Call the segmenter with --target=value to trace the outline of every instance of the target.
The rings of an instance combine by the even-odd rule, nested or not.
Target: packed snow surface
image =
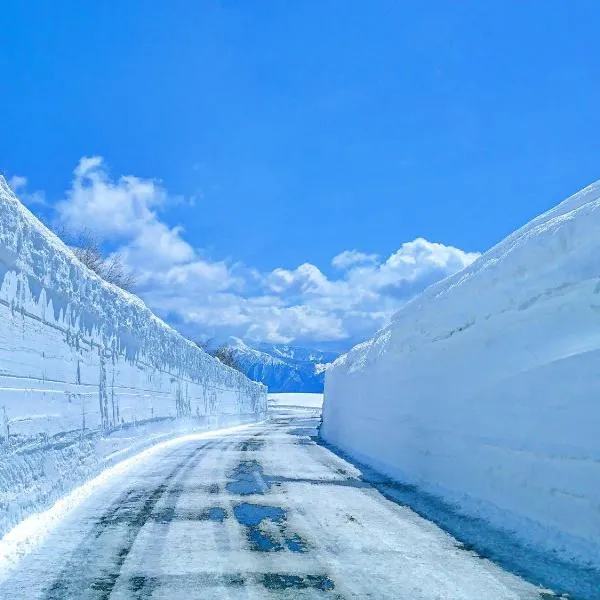
[[[66,246],[44,226],[20,203],[0,176],[0,534],[23,517],[51,501],[99,469],[109,457],[111,448],[124,454],[131,445],[139,446],[145,436],[157,435],[156,422],[165,436],[185,422],[185,427],[205,427],[262,419],[266,412],[266,388],[217,361],[156,317],[138,298],[107,283],[83,266]]]
[[[176,436],[170,439],[161,441],[155,439],[150,447],[105,469],[96,477],[88,481],[61,498],[47,510],[34,514],[25,519],[0,539],[0,582],[4,581],[26,555],[38,549],[57,526],[90,497],[101,494],[115,479],[128,474],[135,466],[146,462],[156,455],[182,444],[193,443],[200,440],[217,438],[247,429],[250,425],[240,425],[229,428],[203,432],[195,432]]]
[[[553,551],[562,558],[600,568],[600,184],[591,185],[507,237],[463,271],[432,286],[396,313],[390,325],[334,362],[326,376],[322,437],[327,441],[386,474],[450,501],[466,514],[481,517],[539,549]]]
[[[313,409],[288,407],[275,410],[270,421],[217,436],[187,436],[151,449],[120,465],[72,493],[68,500],[17,528],[6,543],[0,543],[0,596],[3,600],[42,599],[131,598],[259,600],[343,599],[436,600],[547,600],[555,596],[465,549],[455,539],[405,506],[389,500],[352,465],[315,442],[314,436],[318,418]]]

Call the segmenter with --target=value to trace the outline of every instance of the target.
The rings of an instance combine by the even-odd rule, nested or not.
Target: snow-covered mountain
[[[219,347],[226,346],[231,349],[234,358],[243,372],[251,379],[261,382],[268,386],[270,392],[312,392],[319,393],[323,391],[325,371],[330,363],[338,357],[339,353],[299,347],[282,344],[255,343],[235,337],[213,338],[204,345],[208,352],[214,353]]]

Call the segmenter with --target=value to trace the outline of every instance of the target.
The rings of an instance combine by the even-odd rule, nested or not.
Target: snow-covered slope
[[[339,359],[327,370],[322,433],[326,440],[393,477],[444,497],[466,513],[483,517],[540,548],[557,551],[563,558],[600,565],[600,183],[593,184],[518,230],[463,271],[432,286],[400,310],[389,326]]]
[[[136,297],[106,283],[80,263],[69,249],[21,204],[0,176],[0,459],[0,512],[6,507],[1,492],[11,486],[10,460],[26,446],[37,451],[39,445],[55,447],[49,440],[65,437],[73,439],[73,432],[80,432],[82,439],[94,431],[108,432],[125,425],[152,420],[194,417],[197,421],[214,424],[218,421],[232,423],[262,418],[266,410],[266,389],[216,360],[160,320]],[[26,477],[18,479],[25,489],[28,485]]]
[[[324,373],[331,362],[337,357],[338,353],[310,349],[280,344],[254,343],[234,337],[229,337],[222,340],[211,340],[208,346],[209,351],[214,351],[218,347],[224,345],[232,349],[235,359],[243,371],[250,379],[261,382],[267,386],[270,392],[291,392],[322,393],[324,383]]]

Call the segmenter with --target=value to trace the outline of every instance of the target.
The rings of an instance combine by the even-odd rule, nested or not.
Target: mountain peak
[[[208,352],[214,353],[219,347],[226,346],[231,349],[240,368],[247,376],[268,386],[271,392],[323,392],[324,373],[330,363],[338,357],[339,353],[283,344],[273,344],[265,342],[255,342],[233,336],[209,339],[204,346]]]

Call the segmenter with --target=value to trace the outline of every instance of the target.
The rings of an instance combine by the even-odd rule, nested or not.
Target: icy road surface
[[[312,440],[320,409],[276,405],[270,421],[212,439],[187,440],[155,453],[114,477],[107,486],[76,507],[57,525],[37,550],[24,557],[0,587],[0,599],[161,599],[360,598],[482,600],[549,598],[535,586],[460,548],[452,537],[408,509],[389,501],[361,477],[359,470]]]

